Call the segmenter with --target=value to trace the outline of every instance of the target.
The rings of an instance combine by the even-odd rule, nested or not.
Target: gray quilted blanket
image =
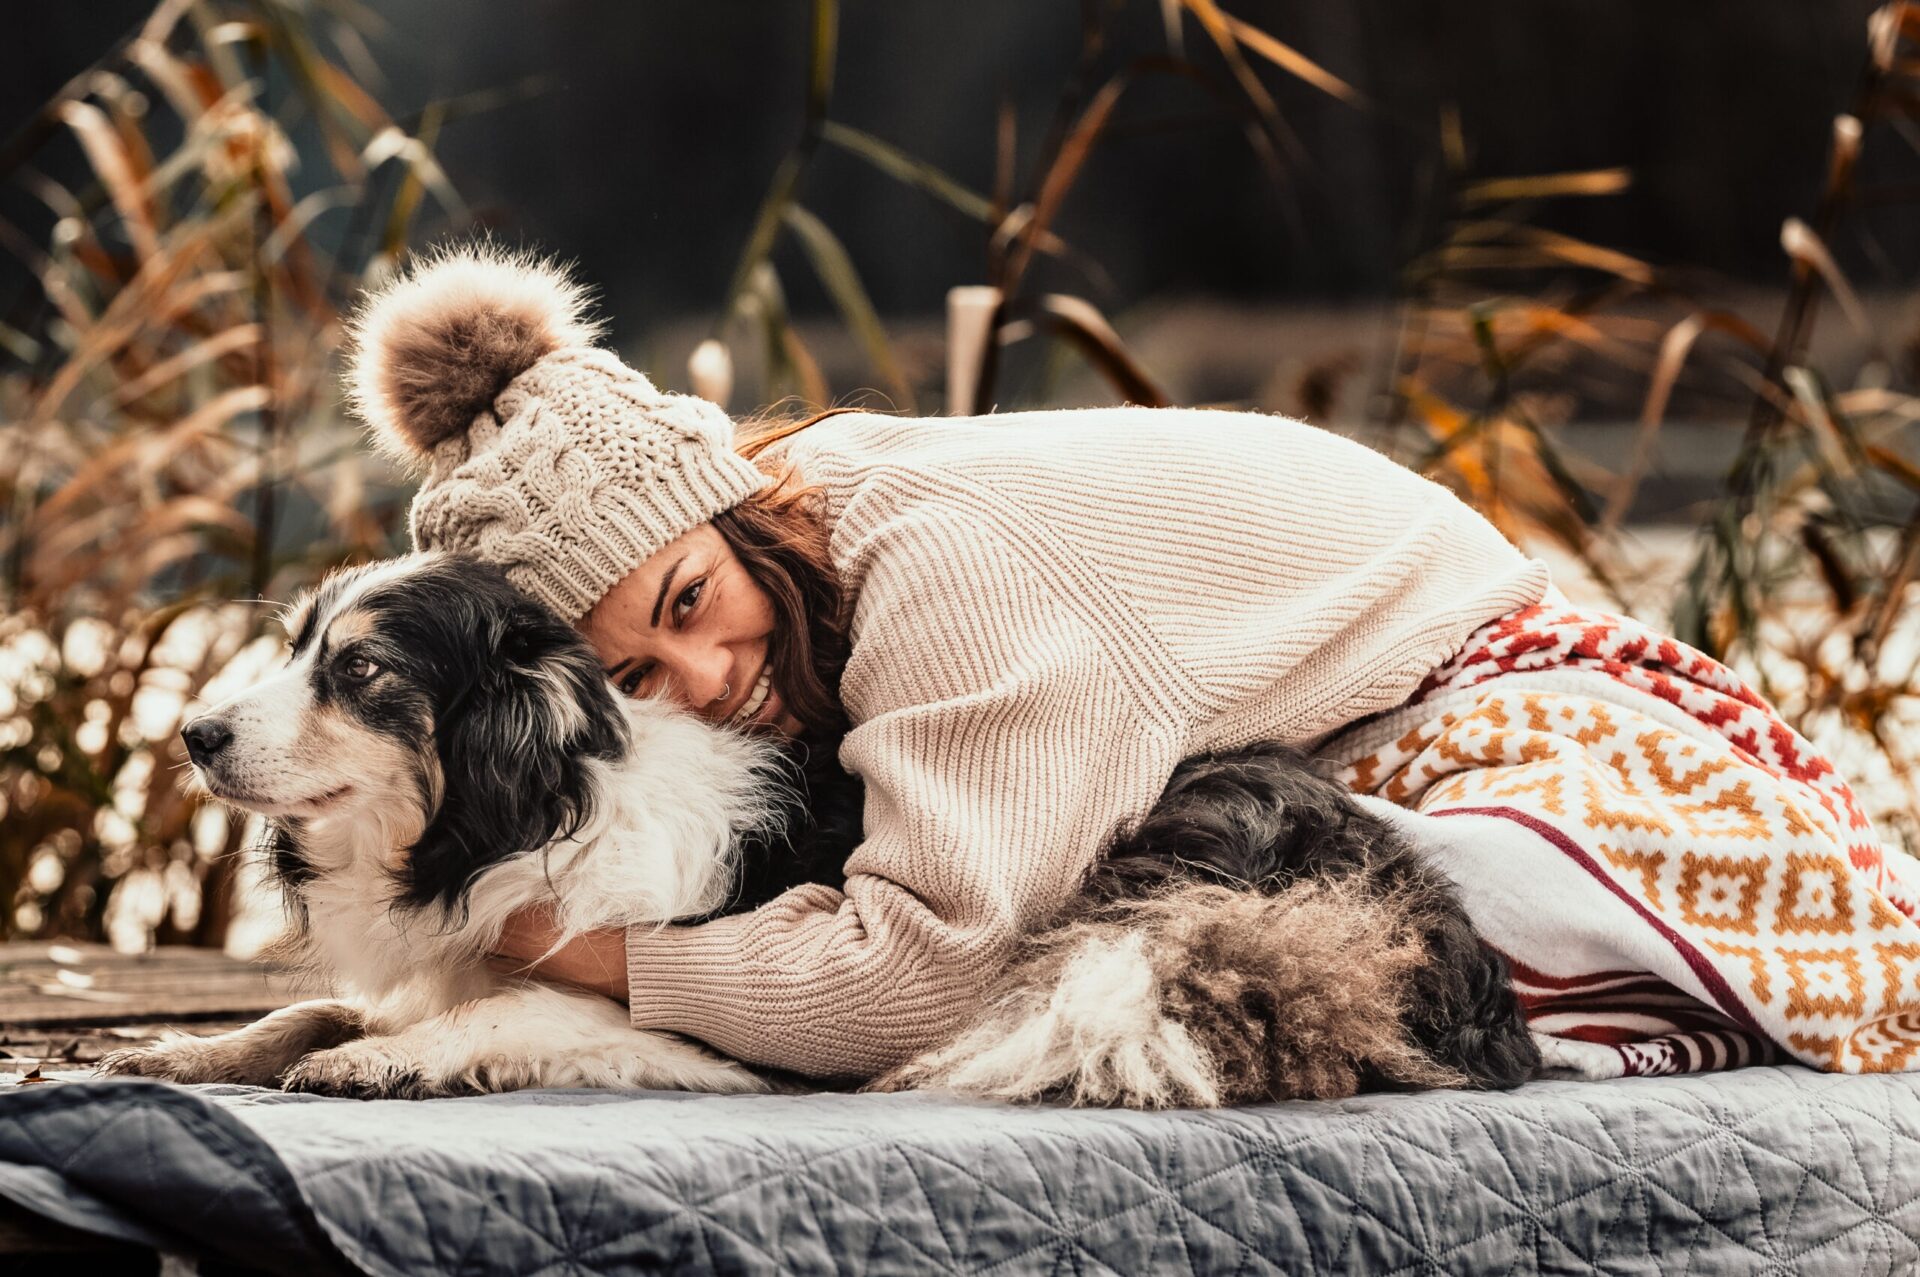
[[[1920,1076],[1841,1078],[1785,1066],[1711,1075],[1598,1083],[1543,1082],[1505,1096],[1438,1093],[1163,1114],[988,1107],[921,1096],[706,1097],[659,1093],[546,1092],[426,1102],[347,1102],[228,1087],[174,1088],[143,1082],[84,1083],[0,1091],[0,1195],[57,1220],[176,1252],[207,1253],[284,1272],[536,1274],[632,1271],[1328,1273],[1623,1271],[1702,1274],[1911,1273],[1920,1260]]]

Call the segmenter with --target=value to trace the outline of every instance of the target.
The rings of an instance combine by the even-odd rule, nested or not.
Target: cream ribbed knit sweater
[[[1266,738],[1309,744],[1361,716],[1398,704],[1482,622],[1540,600],[1549,576],[1452,495],[1359,445],[1298,422],[1249,414],[1125,408],[938,420],[843,414],[814,425],[780,446],[828,499],[834,560],[856,601],[852,651],[840,691],[852,724],[840,757],[866,784],[865,834],[841,887],[802,886],[749,915],[628,934],[632,1023],[694,1035],[738,1058],[818,1076],[869,1077],[956,1031],[1017,935],[1064,901],[1114,825],[1143,815],[1183,756]]]

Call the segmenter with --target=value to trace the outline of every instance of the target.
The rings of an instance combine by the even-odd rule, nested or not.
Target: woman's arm
[[[561,933],[548,906],[531,906],[509,915],[488,966],[504,975],[535,975],[544,980],[565,984],[627,1002],[628,994],[625,930],[620,928],[607,928],[579,933],[555,950],[554,942]]]
[[[626,934],[627,997],[635,1027],[685,1033],[745,1061],[822,1077],[871,1077],[946,1039],[964,1024],[1019,936],[1064,903],[1116,824],[1145,814],[1182,751],[1183,725],[1165,708],[1179,673],[1157,681],[1141,678],[1140,637],[1130,632],[1124,655],[1066,596],[1060,572],[1043,573],[971,512],[914,507],[884,528],[863,531],[844,522],[839,534],[860,539],[858,637],[840,689],[856,726],[845,739],[840,758],[866,785],[864,838],[847,862],[845,883],[804,885],[751,912],[688,926],[635,926]],[[541,975],[610,992],[605,934],[568,946]],[[543,952],[549,937],[533,934],[516,953]]]
[[[1112,827],[1147,810],[1179,754],[1172,736],[1147,726],[1094,647],[1076,640],[1013,663],[981,690],[881,714],[850,733],[842,756],[867,780],[867,836],[849,860],[845,886],[800,886],[751,913],[698,924],[583,933],[543,959],[557,934],[543,910],[525,910],[511,918],[492,965],[505,973],[527,973],[627,1000],[635,1027],[687,1033],[745,1061],[823,1077],[871,1077],[946,1039],[962,1026],[1014,941],[1069,896]]]
[[[1064,903],[1114,826],[1148,811],[1181,753],[1182,725],[1155,713],[1113,653],[1112,641],[1064,599],[1057,573],[1045,574],[972,512],[917,507],[870,537],[856,564],[860,584],[856,644],[841,687],[854,728],[842,744],[841,759],[866,785],[864,839],[847,861],[845,884],[800,886],[757,910],[688,927],[631,927],[626,939],[633,1025],[687,1033],[741,1059],[821,1077],[870,1077],[951,1036],[967,1019],[1019,936]],[[838,534],[853,542],[863,531],[845,519]]]
[[[1149,729],[1089,656],[1070,668],[1048,665],[965,703],[942,702],[873,719],[850,735],[845,757],[868,781],[868,835],[850,859],[844,888],[816,884],[797,888],[754,912],[687,927],[632,927],[627,934],[628,994],[634,1026],[686,1033],[742,1060],[821,1077],[871,1077],[947,1039],[966,1022],[1015,941],[1069,897],[1114,824],[1142,815],[1163,786],[1179,751],[1169,737]]]

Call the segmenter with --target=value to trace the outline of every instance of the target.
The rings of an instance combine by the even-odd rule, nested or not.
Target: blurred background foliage
[[[184,710],[244,684],[278,658],[274,612],[328,567],[403,549],[405,488],[341,417],[336,385],[344,313],[413,246],[480,229],[572,256],[601,288],[617,345],[657,379],[765,418],[841,402],[923,413],[1098,402],[1222,404],[1291,413],[1359,437],[1452,487],[1555,569],[1575,596],[1649,617],[1749,673],[1860,782],[1884,834],[1915,846],[1920,544],[1920,298],[1920,9],[1906,4],[1625,6],[1602,18],[1559,0],[1490,22],[1489,6],[1303,5],[1294,0],[1113,0],[933,7],[804,0],[754,8],[475,1],[457,13],[415,0],[103,0],[33,16],[0,121],[0,934],[254,946],[273,920],[248,911],[243,825],[182,791],[175,732]]]

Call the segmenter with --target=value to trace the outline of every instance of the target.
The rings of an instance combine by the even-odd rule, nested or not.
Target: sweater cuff
[[[631,1026],[685,1034],[739,1060],[819,1078],[864,1079],[875,1076],[951,1035],[970,1007],[964,991],[978,987],[980,972],[970,965],[909,960],[877,965],[845,950],[833,917],[840,893],[820,884],[800,887],[757,911],[686,926],[632,926],[625,932]],[[914,979],[918,971],[929,969],[957,972],[951,980]]]
[[[726,1019],[737,1019],[741,1012],[727,984],[743,975],[746,962],[741,950],[747,914],[686,926],[633,925],[626,930],[626,945],[630,1022],[635,1029],[659,1029],[688,1034],[717,1046],[726,1036]],[[732,1016],[716,1014],[723,1008],[731,1008]]]

